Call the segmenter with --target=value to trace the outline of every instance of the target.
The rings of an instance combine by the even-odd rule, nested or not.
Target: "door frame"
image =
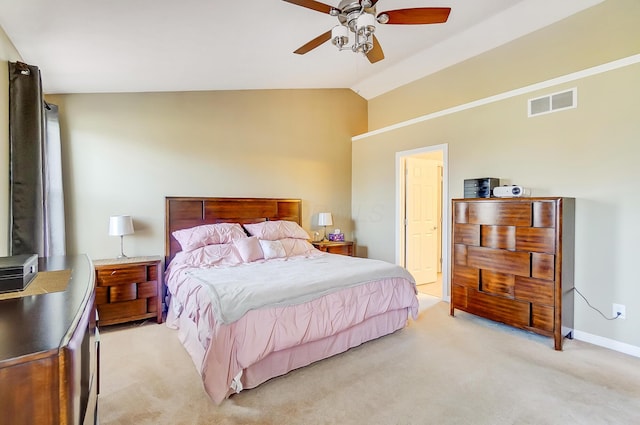
[[[405,260],[405,228],[404,224],[405,208],[405,187],[406,181],[404,173],[405,158],[434,151],[442,151],[442,185],[441,200],[442,216],[441,230],[442,276],[442,300],[450,302],[449,285],[450,255],[449,236],[450,232],[449,228],[450,224],[448,178],[448,144],[441,144],[404,151],[396,152],[395,164],[396,170],[396,196],[395,221],[396,225],[395,234],[395,242],[396,264],[406,267]]]

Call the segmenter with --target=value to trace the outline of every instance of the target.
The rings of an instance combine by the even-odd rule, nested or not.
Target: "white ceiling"
[[[404,26],[378,25],[376,35],[385,53],[385,59],[371,65],[363,55],[347,51],[340,52],[329,42],[302,56],[292,53],[296,48],[333,27],[338,21],[334,17],[279,0],[0,0],[0,24],[25,61],[40,68],[46,93],[77,93],[309,88],[350,88],[368,99],[522,36],[603,1],[593,0],[379,0],[376,11],[414,7],[452,7],[449,19],[445,24]],[[337,6],[340,0],[326,0],[326,4]]]

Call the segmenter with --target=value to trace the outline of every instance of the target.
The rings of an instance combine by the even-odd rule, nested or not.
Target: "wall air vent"
[[[577,106],[577,88],[573,88],[568,90],[528,100],[528,116],[530,117],[578,107]]]

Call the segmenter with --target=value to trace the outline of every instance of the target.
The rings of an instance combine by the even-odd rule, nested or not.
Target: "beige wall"
[[[639,20],[640,16],[640,0],[607,0],[601,4],[539,31],[435,74],[369,100],[369,131],[450,107],[504,92],[628,56],[640,52]]]
[[[636,270],[640,224],[637,218],[640,207],[640,198],[636,194],[640,173],[637,162],[640,157],[640,64],[629,66],[463,111],[353,141],[353,214],[358,245],[366,249],[371,257],[394,261],[395,198],[395,152],[448,143],[449,187],[448,199],[463,196],[463,179],[490,176],[529,187],[535,196],[560,195],[576,198],[576,287],[609,317],[613,303],[626,304],[627,320],[606,321],[576,295],[575,308],[576,329],[586,335],[640,347],[640,287]],[[373,100],[369,105],[371,130],[410,118],[556,77],[640,53],[640,27],[629,24],[640,20],[640,2],[625,0],[609,0],[601,5],[477,58]],[[527,99],[573,87],[578,88],[578,108],[527,119]]]
[[[125,238],[125,254],[130,255],[160,255],[164,253],[164,196],[279,197],[303,199],[303,227],[310,232],[317,230],[317,212],[332,211],[335,225],[351,235],[351,137],[366,130],[366,101],[349,90],[269,90],[263,91],[236,91],[130,94],[54,95],[46,98],[60,107],[63,153],[68,249],[70,253],[86,253],[93,258],[113,257],[119,253],[119,238],[108,236],[108,218],[115,214],[131,214],[134,219],[135,234]]]
[[[0,256],[4,256],[8,255],[9,240],[8,232],[9,212],[9,150],[8,101],[9,94],[8,73],[8,62],[22,61],[22,59],[2,28],[0,28]]]

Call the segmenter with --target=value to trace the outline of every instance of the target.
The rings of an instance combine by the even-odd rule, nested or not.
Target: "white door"
[[[439,168],[436,162],[417,158],[407,157],[405,164],[406,212],[405,243],[406,267],[415,278],[417,284],[437,282],[438,265],[439,261],[438,254],[438,224]]]

